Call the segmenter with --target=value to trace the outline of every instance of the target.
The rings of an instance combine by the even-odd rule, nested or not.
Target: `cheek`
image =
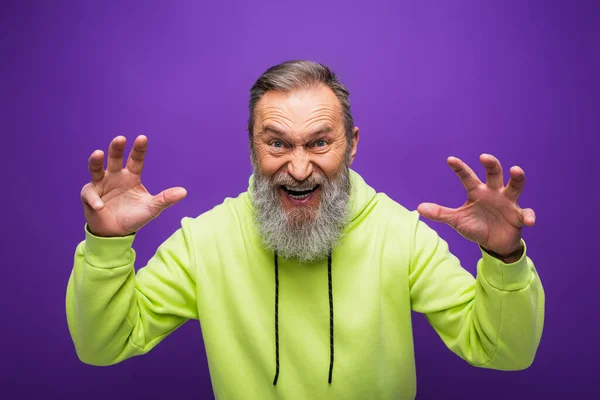
[[[314,158],[316,165],[325,173],[328,178],[334,178],[342,168],[344,164],[344,149],[341,150],[332,148],[331,151],[327,152],[326,154],[320,155]]]
[[[266,150],[264,146],[259,146],[256,150],[258,168],[262,171],[263,174],[270,176],[274,174],[284,166],[285,162],[284,157],[276,157],[271,154]]]

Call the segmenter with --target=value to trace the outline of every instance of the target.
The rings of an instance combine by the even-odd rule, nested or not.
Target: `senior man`
[[[449,349],[474,366],[504,370],[519,370],[531,366],[541,338],[544,318],[544,292],[532,260],[527,256],[521,228],[535,225],[534,210],[520,208],[517,202],[524,185],[524,171],[512,166],[506,187],[500,162],[488,153],[479,157],[487,172],[484,184],[463,161],[449,156],[448,161],[467,191],[467,202],[456,210],[425,202],[411,212],[384,194],[376,192],[350,167],[356,155],[359,138],[350,110],[347,90],[327,66],[309,61],[288,61],[268,69],[251,88],[248,127],[253,171],[247,190],[195,218],[182,218],[181,227],[162,243],[145,267],[134,273],[135,253],[132,247],[136,232],[167,208],[185,198],[185,188],[173,187],[153,196],[143,187],[140,177],[149,140],[138,135],[123,167],[125,137],[115,137],[109,146],[106,170],[103,151],[95,150],[88,161],[92,180],[81,189],[85,218],[85,239],[77,247],[66,295],[67,322],[79,359],[86,364],[107,366],[148,352],[189,319],[200,320],[215,397],[221,399],[352,399],[415,398],[416,380],[410,310],[423,313]],[[475,278],[464,269],[443,240],[418,215],[453,226],[464,237],[478,245],[481,253]]]

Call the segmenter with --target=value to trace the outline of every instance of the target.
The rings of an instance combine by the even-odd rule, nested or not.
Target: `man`
[[[109,365],[146,353],[189,319],[200,320],[216,399],[352,399],[415,398],[416,384],[410,310],[424,313],[448,348],[474,366],[504,370],[525,369],[532,363],[541,337],[544,318],[544,290],[521,236],[522,226],[533,226],[536,217],[531,209],[522,209],[516,204],[524,185],[524,171],[518,167],[511,168],[509,183],[504,187],[502,167],[497,159],[484,153],[480,160],[486,169],[486,183],[482,183],[467,165],[453,156],[447,160],[467,190],[467,202],[457,210],[425,202],[412,212],[372,188],[350,167],[357,153],[359,134],[351,116],[347,90],[325,65],[304,61],[291,61],[272,67],[251,88],[248,130],[254,171],[246,191],[195,218],[183,218],[182,225],[158,249],[147,265],[135,274],[133,243],[136,232],[168,207],[183,199],[187,191],[176,186],[152,197],[140,181],[148,140],[139,135],[123,168],[125,137],[116,137],[109,146],[106,172],[103,151],[93,152],[88,163],[92,179],[81,192],[86,221],[85,240],[78,245],[66,296],[67,320],[79,359],[90,365]],[[476,278],[463,269],[438,234],[419,219],[419,215],[449,224],[482,249]]]

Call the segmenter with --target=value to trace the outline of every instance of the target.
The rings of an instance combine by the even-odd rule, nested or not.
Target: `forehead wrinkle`
[[[304,123],[302,129],[305,130],[315,130],[310,128],[318,124],[318,128],[314,128],[320,130],[331,128],[330,129],[335,131],[335,118],[330,115],[317,114],[308,118]]]
[[[263,132],[266,126],[267,127],[271,126],[276,130],[286,133],[285,130],[293,132],[297,130],[302,132],[316,129],[310,129],[316,125],[321,125],[315,130],[321,130],[328,129],[335,130],[335,118],[329,114],[323,114],[322,112],[316,111],[306,119],[302,121],[295,122],[291,120],[284,114],[277,110],[272,110],[264,114],[261,123]]]
[[[336,109],[326,104],[318,104],[311,110],[303,115],[295,115],[299,119],[296,121],[291,121],[294,127],[301,132],[315,131],[312,127],[316,125],[322,125],[315,129],[320,130],[328,128],[335,130],[336,124]],[[312,133],[314,132],[307,132]]]
[[[321,130],[328,129],[336,133],[340,130],[338,125],[342,122],[341,107],[337,98],[331,93],[327,100],[321,100],[316,104],[312,104],[302,101],[298,102],[298,96],[288,97],[279,100],[275,97],[264,98],[259,102],[258,113],[259,130],[263,131],[265,126],[270,125],[278,130],[293,136],[313,134]],[[275,94],[276,97],[281,94]]]
[[[288,114],[289,114],[277,107],[271,106],[268,107],[265,107],[265,108],[262,113],[263,115],[262,114],[263,119],[276,117],[274,118],[280,118],[286,120],[291,121],[287,115]]]
[[[309,111],[306,121],[306,126],[314,121],[325,119],[335,126],[336,121],[341,115],[341,109],[337,103],[323,103],[315,105],[313,109]]]
[[[292,120],[283,112],[277,107],[266,107],[261,116],[260,117],[260,121],[262,126],[261,133],[265,126],[271,125],[275,128],[280,131],[291,130],[294,124]],[[278,126],[283,126],[283,129]]]

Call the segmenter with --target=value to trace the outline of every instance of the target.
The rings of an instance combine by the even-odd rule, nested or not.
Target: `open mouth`
[[[309,197],[310,195],[316,191],[319,186],[317,185],[313,187],[313,188],[305,190],[301,190],[291,189],[285,186],[282,186],[283,191],[289,196],[294,199],[299,200],[305,199]]]

